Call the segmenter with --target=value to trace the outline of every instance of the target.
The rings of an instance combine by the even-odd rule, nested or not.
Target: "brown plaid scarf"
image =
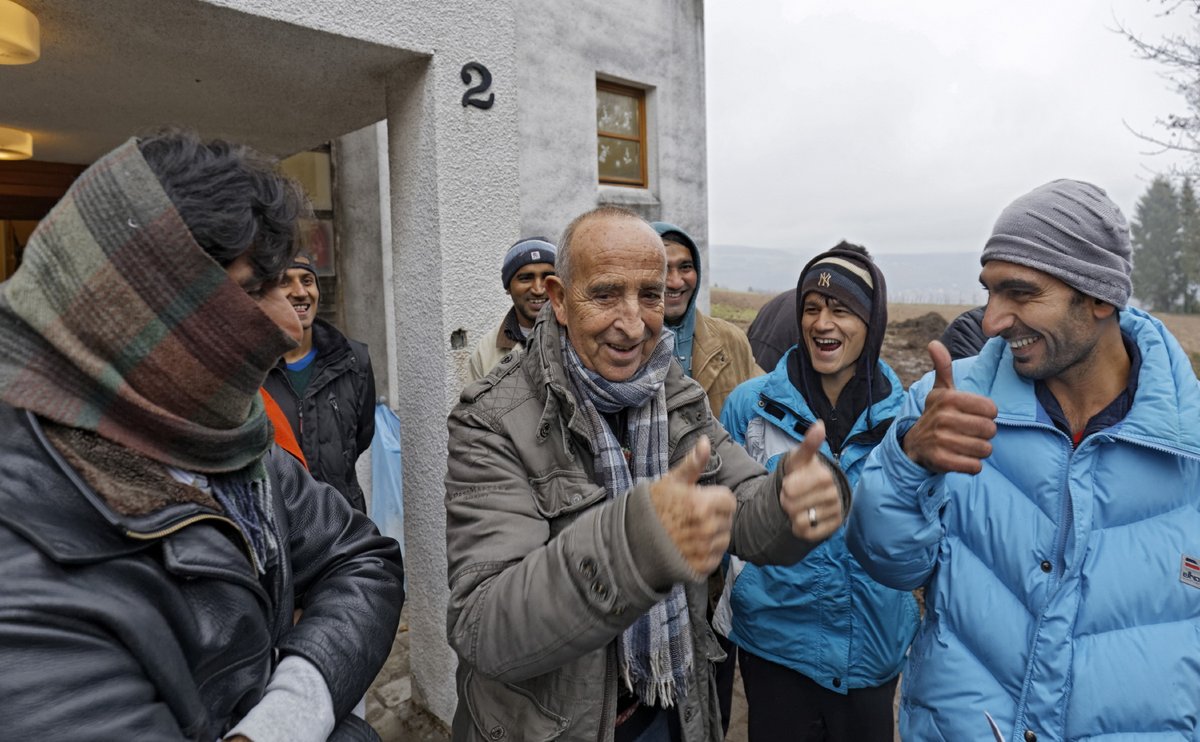
[[[271,445],[272,433],[257,390],[274,363],[293,343],[195,242],[132,139],[88,168],[32,234],[19,270],[0,287],[0,400],[67,426],[91,431],[161,463],[196,472],[234,472],[256,462]]]

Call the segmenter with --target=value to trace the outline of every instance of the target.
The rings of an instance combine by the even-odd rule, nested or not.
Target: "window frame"
[[[290,156],[306,153],[322,153],[328,158],[330,203],[328,209],[311,209],[311,229],[323,230],[324,223],[329,224],[329,249],[331,254],[328,267],[323,266],[315,268],[320,284],[320,299],[318,303],[317,317],[338,325],[341,314],[341,290],[338,266],[340,251],[340,237],[337,218],[339,207],[338,180],[337,162],[333,150],[333,141],[327,141],[305,150],[294,153]],[[315,256],[312,250],[308,249],[309,254]]]
[[[599,79],[596,82],[597,98],[600,90],[633,98],[637,101],[639,125],[637,138],[626,134],[600,130],[599,120],[596,122],[597,148],[600,136],[638,143],[641,151],[640,164],[640,179],[604,176],[599,171],[599,162],[597,158],[597,174],[599,184],[641,188],[649,188],[648,167],[648,145],[646,111],[646,89]]]

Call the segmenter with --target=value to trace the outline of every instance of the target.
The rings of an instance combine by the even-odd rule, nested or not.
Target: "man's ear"
[[[567,318],[565,303],[565,295],[566,289],[560,277],[556,275],[548,275],[545,280],[546,288],[553,312],[559,324],[565,326]]]
[[[1092,298],[1093,304],[1092,310],[1094,318],[1098,320],[1104,320],[1114,315],[1116,309],[1114,305],[1097,298]]]

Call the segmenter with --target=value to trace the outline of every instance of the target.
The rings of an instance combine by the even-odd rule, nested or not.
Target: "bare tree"
[[[1175,169],[1175,175],[1198,177],[1200,173],[1200,0],[1156,0],[1162,7],[1161,15],[1190,15],[1191,27],[1188,33],[1170,34],[1158,40],[1150,40],[1137,35],[1136,31],[1117,21],[1117,31],[1128,39],[1140,57],[1158,64],[1162,67],[1162,75],[1183,98],[1185,113],[1167,115],[1156,120],[1160,131],[1152,133],[1130,129],[1137,137],[1157,147],[1157,152],[1180,151],[1190,154],[1187,164]]]

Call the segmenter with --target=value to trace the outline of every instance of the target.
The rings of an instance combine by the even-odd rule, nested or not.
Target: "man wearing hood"
[[[713,415],[719,415],[726,397],[739,383],[764,373],[755,363],[745,334],[729,322],[706,315],[696,309],[697,290],[700,280],[701,262],[698,248],[690,236],[679,227],[665,222],[652,222],[652,226],[662,238],[667,252],[667,273],[664,322],[676,334],[675,357],[687,375],[695,379],[707,393]]]
[[[849,554],[842,528],[801,562],[788,566],[732,564],[726,597],[718,611],[718,624],[738,647],[749,712],[750,742],[793,739],[809,742],[890,742],[894,735],[893,702],[897,678],[917,624],[917,604],[911,592],[891,589],[872,580]],[[795,294],[801,301],[791,320],[800,338],[784,355],[770,374],[743,383],[729,396],[721,420],[731,436],[768,469],[775,469],[781,457],[818,422],[823,420],[827,436],[822,452],[838,463],[852,485],[860,478],[867,456],[881,440],[905,397],[902,383],[879,355],[887,325],[887,297],[884,277],[863,247],[842,243],[810,260],[801,274]]]
[[[650,223],[663,240],[667,256],[666,291],[664,297],[664,324],[676,334],[674,356],[686,374],[696,380],[707,394],[712,414],[719,417],[727,395],[739,384],[764,372],[754,361],[746,336],[732,323],[700,313],[695,306],[700,277],[701,263],[698,249],[691,237],[679,227],[662,221]],[[723,637],[718,635],[717,640],[730,657],[717,665],[716,671],[723,726],[727,730],[730,717],[735,666],[734,647]],[[723,588],[723,573],[719,569],[709,576],[710,618]]]
[[[785,353],[800,341],[800,328],[795,320],[797,316],[797,290],[793,288],[780,293],[761,307],[747,329],[746,334],[755,360],[763,369],[774,369]],[[843,240],[835,248],[857,249],[857,246]]]

